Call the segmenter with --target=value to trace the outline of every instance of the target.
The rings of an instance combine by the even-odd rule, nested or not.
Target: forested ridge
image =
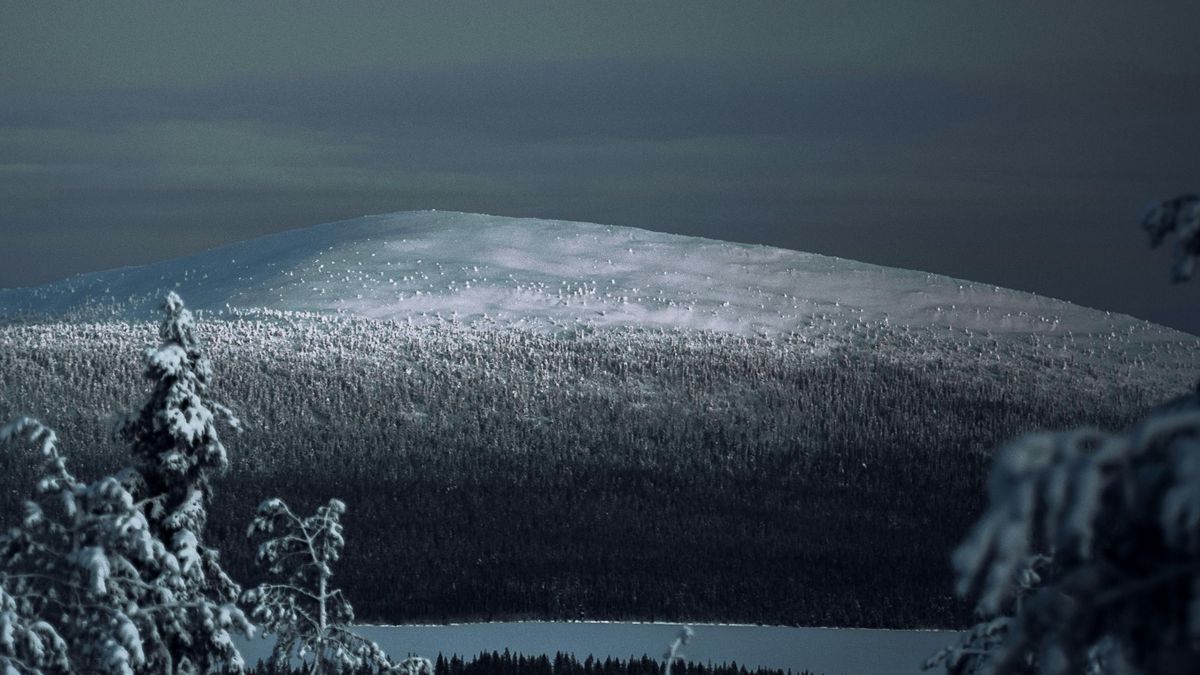
[[[263,495],[281,495],[303,512],[335,496],[348,504],[346,556],[337,577],[363,620],[388,622],[526,617],[741,621],[785,624],[896,627],[964,625],[970,615],[966,604],[952,597],[948,553],[982,508],[982,481],[992,448],[1022,431],[1090,426],[1122,429],[1154,404],[1187,388],[1188,369],[1170,369],[1199,359],[1195,341],[1161,342],[1148,353],[1122,335],[1096,337],[987,335],[934,327],[917,329],[865,323],[842,332],[755,338],[711,333],[632,330],[576,331],[566,334],[262,314],[202,323],[223,400],[234,407],[248,430],[229,440],[232,471],[217,484],[208,535],[233,578],[249,583],[258,577],[244,531]],[[139,396],[134,355],[153,340],[149,326],[118,324],[30,324],[0,329],[0,418],[34,413],[59,429],[82,476],[111,471],[124,455],[108,434],[112,404]],[[37,461],[10,455],[0,483],[5,515],[17,514]]]

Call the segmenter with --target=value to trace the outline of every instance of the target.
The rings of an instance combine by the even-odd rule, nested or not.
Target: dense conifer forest
[[[1160,342],[1149,365],[1125,335],[1093,337],[976,334],[935,327],[916,329],[864,323],[842,330],[772,338],[638,330],[574,331],[555,334],[260,313],[201,323],[200,330],[216,368],[216,392],[242,417],[246,432],[226,437],[233,468],[217,485],[207,534],[233,578],[250,585],[259,575],[244,531],[263,495],[279,495],[304,512],[335,496],[347,502],[345,556],[336,577],[363,621],[393,622],[535,617],[723,621],[874,627],[960,626],[968,622],[968,606],[952,597],[948,553],[982,509],[982,482],[992,449],[1022,431],[1077,427],[1124,428],[1151,406],[1190,387],[1190,370],[1173,373],[1171,363],[1195,363],[1196,342]],[[120,464],[125,451],[109,437],[113,401],[135,402],[140,393],[136,354],[155,340],[148,324],[15,324],[0,330],[0,419],[28,412],[57,427],[80,475],[98,475]],[[9,455],[0,479],[1,513],[17,514],[38,460]]]
[[[505,652],[484,652],[467,661],[455,654],[449,657],[439,654],[434,662],[434,675],[664,675],[663,663],[647,657],[620,659],[607,658],[600,660],[590,656],[581,661],[571,654],[558,653],[552,658],[544,655],[529,656]],[[735,663],[719,664],[701,664],[694,661],[673,665],[670,672],[675,675],[816,675],[807,670],[798,671],[775,669],[748,669]],[[246,671],[247,675],[306,675],[307,671],[297,668],[278,667],[272,668],[261,662],[254,668]],[[361,675],[374,675],[373,671],[364,668]],[[354,670],[344,675],[358,675]]]

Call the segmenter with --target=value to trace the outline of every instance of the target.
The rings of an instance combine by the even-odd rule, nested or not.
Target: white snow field
[[[81,275],[37,288],[0,290],[0,319],[39,318],[148,320],[166,288],[179,291],[191,308],[214,312],[254,308],[424,322],[494,323],[533,328],[625,326],[711,330],[739,334],[802,332],[816,323],[826,329],[864,322],[919,326],[936,325],[991,333],[1108,334],[1137,342],[1188,339],[1186,335],[1132,317],[1089,309],[1054,299],[926,273],[885,267],[809,253],[597,224],[433,211],[422,211],[370,216],[279,233],[165,262]]]

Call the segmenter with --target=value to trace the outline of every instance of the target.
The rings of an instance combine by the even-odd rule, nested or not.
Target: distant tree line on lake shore
[[[448,658],[440,653],[434,662],[433,675],[664,675],[663,663],[647,656],[625,659],[587,657],[581,661],[571,654],[558,653],[552,658],[545,655],[529,656],[505,652],[483,652],[468,661],[455,654]],[[708,664],[686,662],[672,666],[671,675],[817,675],[807,670],[799,671],[763,668],[749,669],[736,663]],[[306,671],[295,668],[281,667],[271,668],[261,661],[257,666],[246,671],[246,675],[307,675]],[[347,670],[336,675],[359,675],[359,671]],[[361,675],[375,675],[374,671],[363,669]]]

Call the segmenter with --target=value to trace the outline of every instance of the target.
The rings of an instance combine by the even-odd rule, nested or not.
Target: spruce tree
[[[4,581],[0,580],[0,672],[10,675],[25,673],[40,675],[56,670],[69,670],[66,644],[51,625],[31,615],[30,603],[7,592]]]
[[[144,352],[144,374],[153,386],[149,397],[138,412],[127,417],[118,428],[119,434],[129,444],[135,465],[124,477],[143,511],[150,531],[179,560],[185,584],[177,600],[199,606],[236,602],[241,589],[221,568],[217,551],[205,545],[203,537],[212,490],[211,479],[227,470],[229,462],[216,425],[222,420],[235,430],[241,426],[229,409],[209,397],[213,369],[197,338],[193,318],[178,295],[171,291],[165,298],[159,332],[161,344]],[[195,640],[196,630],[207,625],[205,612],[199,611],[178,616],[160,626],[163,650],[150,657],[154,663],[172,664],[183,672],[206,672],[214,666],[212,645]]]
[[[35,504],[27,504],[25,517],[21,527],[15,527],[0,537],[0,669],[7,675],[25,672],[37,674],[70,670],[68,646],[54,626],[43,618],[45,605],[53,600],[54,596],[41,593],[42,584],[36,576],[44,572],[41,565],[32,566],[33,573],[26,573],[13,563],[26,556],[29,547],[22,545],[19,539],[25,536],[24,530],[36,525],[41,509]],[[61,473],[56,449],[57,437],[53,431],[28,418],[23,418],[0,429],[0,440],[5,441],[24,435],[31,441],[38,444],[47,458],[47,467],[51,475]],[[44,479],[39,485],[39,492],[50,492],[55,486]]]
[[[236,605],[210,602],[189,592],[193,577],[188,558],[170,551],[153,533],[140,505],[116,476],[106,476],[89,484],[74,477],[58,450],[56,434],[34,419],[22,418],[0,430],[0,441],[24,437],[40,447],[45,466],[20,523],[0,539],[0,665],[10,669],[3,672],[123,674],[240,671],[244,665],[231,639],[230,630],[248,634],[251,628]]]

